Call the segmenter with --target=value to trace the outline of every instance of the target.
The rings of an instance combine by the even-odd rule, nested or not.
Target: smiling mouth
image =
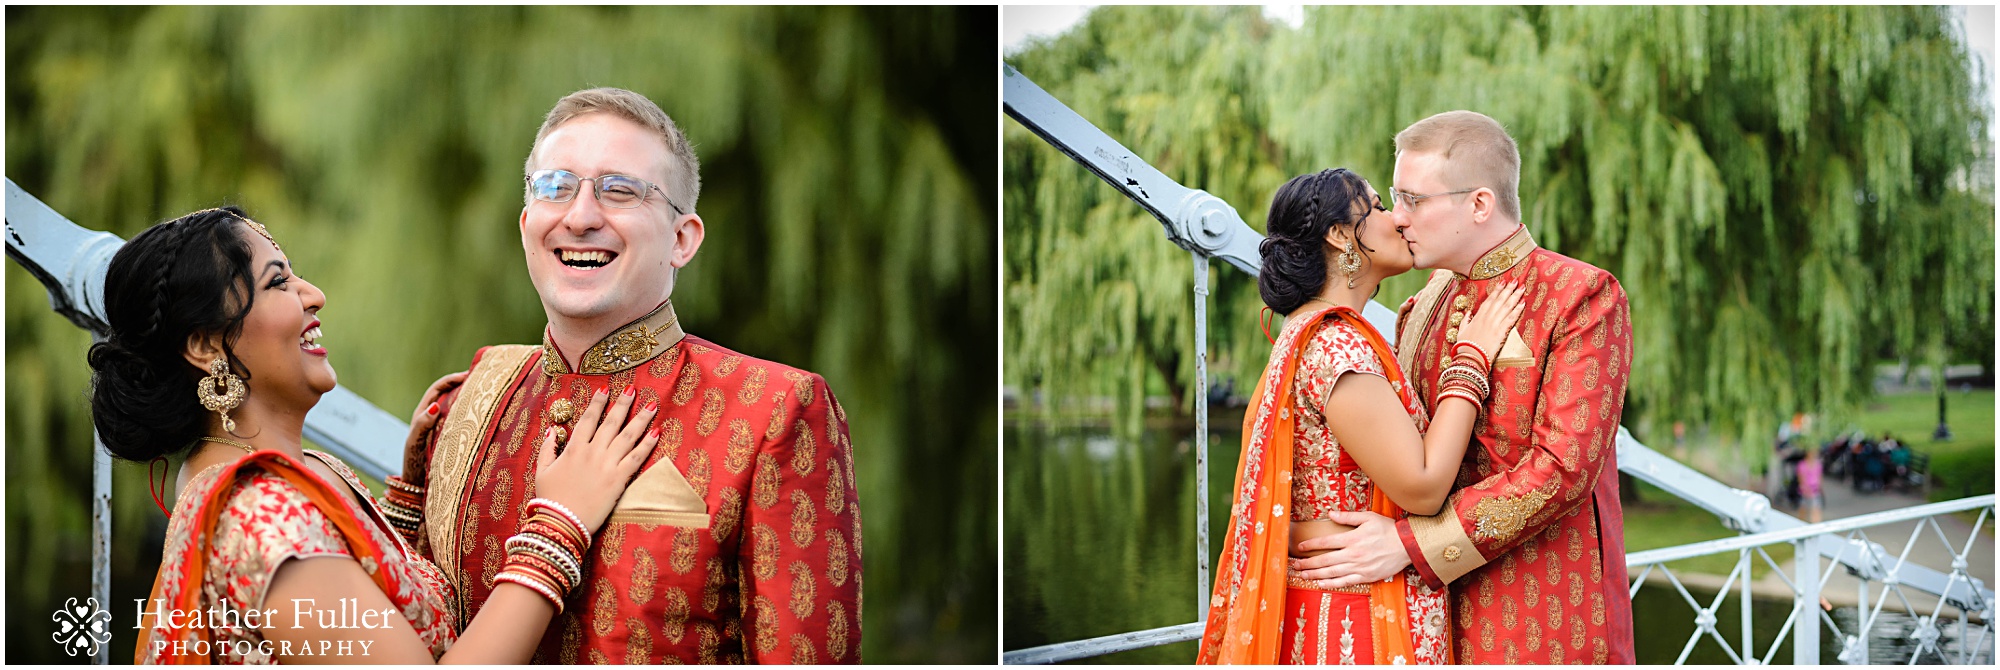
[[[300,349],[310,352],[321,353],[325,350],[318,344],[318,340],[322,337],[322,331],[319,324],[316,320],[312,326],[303,331],[300,337],[299,343]]]
[[[617,257],[615,253],[607,251],[578,251],[563,249],[558,249],[559,261],[566,266],[579,269],[594,269],[606,266]]]

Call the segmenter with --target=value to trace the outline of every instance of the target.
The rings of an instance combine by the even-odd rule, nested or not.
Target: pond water
[[[1208,590],[1196,578],[1194,429],[1191,422],[1150,420],[1137,439],[1120,439],[1106,422],[1008,420],[1004,423],[1004,504],[1003,649],[1010,650],[1192,622]],[[1695,629],[1694,611],[1670,585],[1647,584],[1634,599],[1636,650],[1640,664],[1673,664]],[[1209,438],[1210,566],[1219,553],[1240,446],[1241,412],[1217,412],[1211,419]],[[1870,662],[1908,664],[1915,643],[1908,639],[1916,621],[1885,609],[1871,636]],[[1083,660],[1088,663],[1191,664],[1196,650],[1192,641]],[[1753,600],[1753,637],[1760,659],[1782,626],[1791,602]],[[1741,644],[1740,605],[1733,595],[1718,613],[1717,629],[1731,645]],[[1704,636],[1689,655],[1688,663],[1730,663],[1717,642]],[[1835,664],[1840,644],[1823,628],[1820,661]],[[1843,631],[1855,631],[1859,612],[1838,607],[1831,615]],[[1771,661],[1789,664],[1792,654],[1788,638]],[[1947,646],[1958,638],[1955,624],[1944,631]],[[1708,605],[1714,594],[1691,592],[1698,602]]]

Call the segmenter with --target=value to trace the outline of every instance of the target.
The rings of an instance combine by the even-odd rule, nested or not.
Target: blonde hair
[[[1444,175],[1450,189],[1486,187],[1496,191],[1500,212],[1518,221],[1522,218],[1518,192],[1520,161],[1517,145],[1499,122],[1478,112],[1460,110],[1436,114],[1412,124],[1397,134],[1395,138],[1397,156],[1407,153],[1437,153],[1446,160]]]
[[[644,96],[626,89],[603,87],[577,91],[562,98],[547,114],[537,134],[523,170],[527,172],[534,171],[535,152],[544,138],[562,124],[582,115],[594,113],[608,113],[637,124],[658,134],[668,148],[674,164],[668,166],[667,182],[661,185],[685,212],[694,213],[700,187],[699,161],[687,137],[661,108]]]

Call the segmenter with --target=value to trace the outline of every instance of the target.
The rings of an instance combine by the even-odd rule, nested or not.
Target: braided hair
[[[93,423],[111,456],[142,462],[182,452],[206,431],[207,411],[200,405],[195,392],[196,380],[208,373],[190,364],[182,354],[191,336],[219,334],[233,373],[247,379],[250,375],[228,346],[240,333],[255,296],[251,249],[243,229],[250,217],[234,206],[200,211],[152,226],[131,239],[113,257],[105,278],[105,308],[110,336],[89,348],[88,362],[92,370],[91,410]]]
[[[1259,245],[1262,267],[1258,279],[1259,295],[1272,310],[1287,315],[1319,294],[1327,279],[1329,252],[1324,241],[1329,230],[1336,225],[1351,227],[1350,235],[1363,251],[1375,251],[1360,242],[1366,221],[1367,184],[1361,177],[1345,169],[1330,169],[1295,177],[1277,190],[1267,220],[1267,236]],[[1364,215],[1356,218],[1355,203],[1362,203]]]

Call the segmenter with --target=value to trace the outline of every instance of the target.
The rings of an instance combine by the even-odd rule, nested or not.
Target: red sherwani
[[[1474,428],[1474,436],[1448,504],[1438,515],[1399,520],[1398,531],[1416,569],[1432,587],[1450,584],[1456,662],[1485,664],[1634,663],[1633,626],[1626,573],[1615,448],[1631,361],[1631,326],[1625,292],[1607,271],[1535,246],[1525,227],[1473,265],[1471,276],[1435,271],[1428,286],[1404,305],[1399,320],[1398,356],[1426,407],[1436,410],[1439,377],[1461,324],[1488,294],[1512,281],[1525,284],[1527,306],[1512,335],[1494,356],[1493,393]]]
[[[471,622],[493,589],[493,577],[505,563],[505,541],[517,532],[530,497],[539,437],[548,424],[573,429],[595,391],[637,388],[634,410],[658,400],[660,442],[595,539],[585,559],[585,579],[566,599],[565,611],[552,621],[534,660],[538,663],[855,663],[860,656],[861,530],[846,417],[822,377],[733,352],[681,332],[670,303],[605,338],[581,357],[578,371],[570,370],[553,345],[486,347],[473,359],[473,375],[444,401],[447,413],[434,433],[425,513],[424,548],[458,587],[459,622]]]

